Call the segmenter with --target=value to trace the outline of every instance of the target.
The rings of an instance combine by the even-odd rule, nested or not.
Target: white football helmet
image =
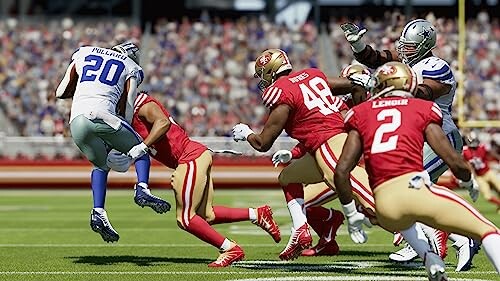
[[[128,56],[130,58],[139,65],[139,58],[140,54],[139,49],[136,45],[130,42],[126,42],[113,46],[111,49],[118,52]]]
[[[436,29],[429,21],[422,19],[417,19],[406,24],[399,39],[396,43],[396,48],[399,56],[402,62],[411,66],[418,62],[436,46]]]

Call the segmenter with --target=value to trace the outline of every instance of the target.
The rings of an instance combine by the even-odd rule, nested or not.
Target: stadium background
[[[286,243],[290,219],[276,180],[279,170],[272,167],[269,156],[278,149],[291,147],[295,143],[283,134],[268,154],[255,153],[245,144],[236,144],[229,136],[230,128],[241,120],[260,130],[266,113],[260,101],[251,65],[257,53],[267,48],[278,47],[288,51],[294,67],[319,67],[329,75],[337,76],[342,67],[352,62],[352,54],[338,26],[343,21],[352,20],[368,29],[365,40],[379,47],[391,47],[409,17],[425,17],[439,28],[437,54],[449,62],[462,82],[463,104],[456,97],[454,111],[463,131],[478,130],[481,141],[498,152],[500,145],[500,132],[498,128],[500,77],[498,62],[500,31],[497,0],[318,0],[314,1],[258,0],[209,0],[166,1],[104,0],[1,0],[0,5],[0,188],[0,280],[210,280],[281,277],[285,280],[422,280],[425,270],[418,263],[409,268],[387,263],[387,254],[396,249],[391,245],[392,236],[378,228],[369,229],[369,242],[361,246],[352,243],[343,226],[336,239],[341,246],[341,255],[334,257],[303,258],[291,263],[279,263],[277,256]],[[84,43],[107,47],[126,39],[134,40],[141,48],[146,79],[140,87],[158,97],[190,134],[213,148],[231,148],[244,152],[245,156],[216,156],[213,170],[216,189],[226,187],[232,190],[216,190],[215,203],[236,207],[271,205],[284,237],[281,244],[275,244],[248,222],[216,226],[218,230],[239,242],[246,251],[246,260],[228,269],[209,271],[206,266],[216,255],[217,251],[177,228],[174,211],[161,216],[139,208],[132,202],[133,169],[126,174],[110,173],[110,187],[124,189],[108,191],[107,208],[114,226],[121,234],[120,243],[107,246],[88,226],[88,212],[91,206],[91,193],[88,180],[91,167],[74,146],[68,132],[69,102],[55,100],[54,91],[74,50]],[[483,251],[475,258],[473,271],[458,274],[452,273],[456,260],[451,249],[446,261],[450,274],[459,280],[493,280],[496,276]],[[172,202],[173,198],[169,186],[169,171],[155,163],[152,170],[152,185],[154,193]],[[481,198],[474,205],[498,226],[500,219],[492,205]],[[440,182],[452,185],[451,176],[447,173]],[[459,3],[463,4],[463,17],[458,17]],[[465,44],[459,45],[460,35],[465,36]],[[465,53],[463,62],[458,59],[461,50]],[[338,202],[332,202],[327,206],[339,208]],[[498,162],[491,162],[498,173]],[[257,192],[251,188],[269,188]]]
[[[293,147],[294,142],[284,135],[268,154],[253,152],[247,144],[235,144],[228,136],[232,126],[241,121],[258,130],[262,127],[267,112],[261,104],[256,82],[252,75],[254,57],[264,49],[276,47],[288,52],[295,68],[319,67],[329,75],[337,76],[340,69],[353,61],[352,53],[339,27],[340,22],[352,20],[368,29],[366,40],[384,48],[391,48],[407,20],[417,16],[427,18],[439,28],[438,45],[434,52],[451,64],[460,83],[459,93],[464,93],[455,99],[454,112],[464,135],[476,126],[481,140],[494,150],[499,150],[500,134],[498,129],[500,77],[498,62],[500,29],[497,16],[493,12],[499,1],[380,1],[261,1],[215,0],[169,1],[167,9],[158,9],[155,1],[71,1],[70,6],[64,1],[0,1],[0,187],[88,187],[88,165],[71,141],[67,124],[71,101],[55,100],[54,92],[73,51],[81,45],[92,44],[106,47],[125,40],[131,40],[141,46],[141,63],[147,76],[140,88],[159,98],[187,132],[212,148],[231,148],[245,152],[245,157],[216,156],[214,174],[216,187],[243,185],[247,187],[274,187],[278,170],[271,168],[268,156],[277,149]],[[111,173],[110,181],[111,187],[129,187],[133,182],[134,172],[124,174]],[[152,176],[153,186],[168,186],[169,172],[155,164]],[[463,4],[465,14],[458,19],[459,3]],[[465,52],[464,61],[459,61],[461,46]],[[460,34],[466,37],[465,44],[459,45]],[[466,23],[466,29],[460,29],[461,20]]]

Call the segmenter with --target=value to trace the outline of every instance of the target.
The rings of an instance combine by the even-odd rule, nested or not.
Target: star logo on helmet
[[[425,39],[426,39],[430,38],[431,34],[431,31],[433,31],[428,29],[424,29],[419,33],[417,34],[419,35]]]

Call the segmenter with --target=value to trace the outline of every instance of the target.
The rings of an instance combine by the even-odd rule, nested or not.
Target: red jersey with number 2
[[[172,124],[166,134],[153,144],[150,148],[150,155],[161,163],[170,168],[175,169],[179,164],[183,164],[196,159],[205,151],[208,150],[206,146],[190,139],[182,127],[177,124],[170,115],[169,113],[159,101],[144,93],[140,93],[135,100],[134,109],[134,114],[132,122],[132,125],[135,131],[144,139],[148,136],[152,128],[152,124],[148,122],[139,116],[138,113],[141,107],[150,102],[156,103],[162,110],[164,114],[168,117]]]
[[[481,176],[485,174],[489,171],[489,167],[487,159],[487,155],[488,155],[486,148],[483,144],[480,144],[477,148],[465,147],[464,146],[463,154],[464,158],[471,164],[475,171],[478,176]]]
[[[340,110],[346,108],[344,102],[338,97],[332,95],[325,74],[317,69],[311,68],[295,72],[287,76],[281,77],[274,83],[266,89],[262,96],[264,104],[272,110],[278,106],[284,104],[289,106],[291,110],[284,129],[289,136],[296,139],[310,152],[314,151],[333,136],[343,132],[343,120]]]
[[[438,105],[432,102],[414,98],[388,97],[365,102],[352,108],[345,117],[345,124],[348,131],[355,130],[359,133],[363,142],[363,150],[366,169],[372,189],[389,180],[410,172],[420,172],[424,170],[423,161],[424,129],[431,123],[442,124],[442,114]]]

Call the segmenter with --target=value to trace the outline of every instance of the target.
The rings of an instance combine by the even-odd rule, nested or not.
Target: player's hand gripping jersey
[[[174,169],[179,165],[197,159],[203,152],[207,150],[207,147],[190,139],[182,127],[178,125],[160,103],[155,99],[144,93],[140,93],[136,100],[134,108],[134,116],[132,121],[132,125],[139,135],[144,139],[148,136],[153,126],[138,116],[139,109],[144,105],[150,102],[156,103],[162,110],[171,122],[171,127],[163,138],[160,139],[150,147],[150,153],[152,157],[168,167]]]
[[[463,153],[464,158],[471,164],[475,171],[478,176],[481,176],[485,174],[489,171],[489,167],[487,159],[487,155],[488,155],[486,148],[483,144],[480,144],[476,149],[468,148],[470,147],[465,147]]]
[[[345,105],[341,98],[333,96],[324,73],[317,69],[310,68],[298,72],[294,72],[287,76],[279,79],[273,84],[266,89],[262,96],[264,104],[272,110],[275,107],[282,104],[288,105],[291,109],[291,113],[285,126],[286,133],[297,140],[304,145],[309,152],[315,151],[319,146],[327,141],[331,137],[343,132],[342,118],[340,111]]]
[[[73,105],[71,109],[71,115],[70,122],[77,116],[83,114],[88,114],[90,111],[95,112],[101,112],[116,115],[116,107],[124,90],[125,83],[130,77],[134,77],[137,81],[137,85],[140,85],[144,77],[143,69],[126,55],[109,49],[91,46],[86,46],[78,49],[72,56],[72,60],[75,64],[75,68],[79,78],[73,99]]]
[[[390,97],[363,103],[351,109],[347,114],[345,120],[346,130],[354,129],[359,132],[364,144],[363,150],[366,167],[372,190],[385,181],[410,172],[423,171],[423,160],[422,152],[424,140],[424,130],[429,123],[442,124],[442,114],[438,106],[433,102],[412,98]]]

